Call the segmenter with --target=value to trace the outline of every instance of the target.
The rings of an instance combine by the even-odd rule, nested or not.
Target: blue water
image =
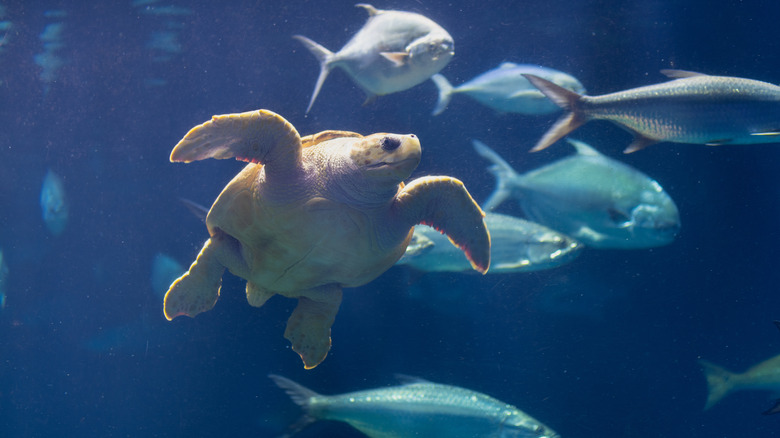
[[[6,306],[0,313],[0,437],[74,437],[275,436],[298,416],[298,408],[265,376],[279,373],[325,394],[390,385],[396,372],[475,389],[522,408],[566,437],[779,437],[780,416],[760,416],[771,405],[769,393],[741,391],[705,412],[706,384],[697,362],[701,357],[739,371],[780,352],[780,335],[771,320],[780,319],[779,273],[778,145],[711,147],[663,143],[625,157],[620,153],[631,137],[611,124],[594,122],[578,130],[577,137],[656,178],[680,206],[683,228],[677,240],[667,247],[633,251],[586,250],[574,263],[550,271],[500,276],[415,275],[397,266],[366,286],[345,291],[328,358],[314,370],[306,371],[281,334],[294,301],[276,296],[259,310],[246,305],[242,280],[227,274],[218,306],[194,319],[164,320],[161,299],[150,283],[152,259],[161,251],[189,265],[207,236],[206,228],[179,203],[181,197],[208,205],[243,164],[212,160],[186,165],[167,162],[171,147],[192,127],[213,115],[267,108],[284,116],[304,134],[330,129],[418,134],[424,157],[414,176],[445,173],[462,179],[478,201],[488,197],[494,182],[469,144],[472,137],[486,142],[522,172],[571,153],[563,143],[533,155],[526,152],[556,118],[499,114],[459,95],[441,116],[430,117],[438,93],[430,81],[362,107],[364,95],[342,71],[332,72],[308,117],[304,113],[318,73],[317,61],[290,35],[302,34],[335,51],[364,24],[365,12],[346,1],[178,2],[192,10],[192,15],[149,16],[127,2],[95,2],[76,8],[53,2],[2,2],[13,27],[0,48],[0,239],[10,272]],[[780,82],[779,3],[722,1],[420,1],[407,0],[374,6],[419,12],[441,23],[455,38],[456,56],[442,73],[457,85],[505,61],[540,64],[574,74],[594,95],[663,81],[658,69],[675,68]],[[66,231],[54,238],[45,228],[37,198],[48,168],[62,176],[71,206]],[[39,37],[49,23],[65,23],[54,53],[65,62],[45,84],[33,56],[45,52]],[[343,424],[319,423],[299,436],[362,436]],[[181,46],[177,52],[148,47],[152,34],[165,31]],[[520,214],[517,205],[506,204],[503,211]],[[65,17],[45,15],[62,8]]]

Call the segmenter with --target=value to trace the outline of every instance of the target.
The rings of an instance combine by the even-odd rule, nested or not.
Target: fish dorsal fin
[[[590,156],[602,156],[602,154],[595,149],[589,145],[581,141],[573,139],[567,138],[566,141],[574,147],[579,155]]]
[[[378,10],[370,4],[359,3],[354,6],[365,9],[368,13],[370,17],[378,14],[383,11]]]
[[[676,79],[693,77],[700,76],[708,76],[702,73],[690,71],[673,69],[663,69],[659,71],[669,78]]]
[[[402,385],[406,385],[426,383],[433,383],[429,381],[418,377],[399,373],[395,373],[394,376]]]
[[[501,69],[509,69],[518,67],[518,64],[511,62],[504,62],[500,64],[498,68]]]
[[[409,56],[408,52],[380,52],[381,56],[390,61],[397,67],[402,66],[407,63]]]

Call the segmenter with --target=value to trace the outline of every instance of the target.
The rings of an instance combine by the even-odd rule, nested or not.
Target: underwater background
[[[563,437],[780,437],[780,416],[761,416],[774,400],[767,392],[737,392],[704,412],[707,387],[698,359],[706,359],[737,371],[780,353],[780,334],[771,322],[780,318],[779,145],[713,146],[662,143],[630,155],[620,153],[631,137],[613,124],[598,122],[580,128],[575,137],[655,178],[677,202],[683,229],[669,246],[638,250],[586,250],[571,264],[539,272],[499,275],[419,274],[397,265],[366,286],[345,290],[328,359],[308,372],[281,335],[295,300],[275,297],[259,310],[246,304],[243,280],[226,274],[218,306],[194,319],[164,320],[161,291],[152,287],[152,262],[161,252],[187,266],[208,236],[205,226],[179,200],[183,198],[208,206],[244,164],[231,160],[172,165],[168,159],[172,147],[192,127],[215,115],[267,108],[287,118],[303,135],[329,129],[417,134],[423,147],[422,162],[413,175],[446,174],[461,179],[478,202],[493,192],[494,180],[471,147],[471,138],[486,142],[521,172],[573,153],[562,144],[532,155],[527,152],[558,116],[502,115],[467,98],[456,96],[442,115],[432,116],[438,93],[431,81],[363,105],[365,95],[340,69],[331,73],[309,115],[304,114],[318,73],[317,62],[291,35],[302,34],[335,51],[365,23],[366,13],[349,1],[95,2],[89,5],[39,1],[2,3],[5,36],[0,44],[0,244],[8,270],[0,319],[0,435],[7,437],[276,436],[300,415],[300,410],[266,375],[281,374],[323,394],[334,394],[395,384],[394,372],[480,391],[514,405],[555,429]],[[780,3],[728,1],[407,1],[373,3],[376,8],[416,11],[440,23],[455,39],[455,58],[440,72],[457,85],[506,61],[544,65],[576,75],[592,96],[666,80],[658,70],[673,68],[780,83]],[[49,169],[61,177],[70,210],[67,224],[59,236],[46,229],[39,203],[41,185]],[[298,436],[363,436],[343,423],[318,422]],[[506,203],[501,211],[522,216],[516,203]],[[176,7],[164,14],[144,12],[149,7]]]

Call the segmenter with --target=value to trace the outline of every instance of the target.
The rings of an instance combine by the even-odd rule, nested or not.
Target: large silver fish
[[[604,156],[583,142],[568,140],[576,149],[578,153],[524,174],[519,174],[494,151],[481,142],[474,140],[472,145],[479,154],[493,163],[489,170],[497,177],[497,188],[483,206],[483,210],[492,210],[509,197],[516,199],[529,219],[572,237],[590,247],[632,249],[662,246],[672,242],[680,228],[679,212],[674,202],[657,182],[634,168]]]
[[[391,10],[378,10],[369,4],[356,4],[369,13],[369,19],[360,31],[352,37],[342,49],[334,53],[304,36],[297,35],[293,37],[302,42],[320,63],[320,72],[306,113],[310,110],[324,82],[331,70],[337,67],[342,68],[366,93],[369,100],[377,96],[405,90],[423,82],[442,69],[450,60],[454,54],[454,41],[446,30],[428,18],[416,13]]]
[[[712,76],[694,72],[675,70],[660,70],[673,81],[597,96],[584,96],[568,90],[538,76],[526,75],[529,80],[555,103],[567,111],[539,141],[531,151],[537,151],[546,148],[588,121],[598,119],[611,121],[626,129],[634,135],[634,140],[623,152],[630,153],[659,142],[669,142],[714,145],[768,143],[780,142],[780,87],[769,83],[736,77]]]
[[[69,213],[69,209],[62,180],[57,174],[49,170],[45,176],[40,195],[40,204],[42,211],[42,216],[45,223],[50,232],[56,236],[62,233],[67,223]]]
[[[517,408],[484,394],[459,387],[434,383],[405,376],[399,376],[405,384],[398,386],[380,388],[330,396],[320,395],[286,378],[276,375],[269,375],[271,379],[304,409],[304,416],[296,425],[298,430],[317,420],[333,420],[346,422],[371,438],[470,438],[474,437],[495,438],[558,438],[559,434]]]
[[[579,255],[583,245],[571,238],[542,225],[522,219],[497,213],[487,213],[484,219],[491,236],[491,269],[487,272],[492,274],[536,271],[560,266],[569,262]],[[467,272],[472,270],[470,263],[459,249],[452,244],[446,236],[426,225],[419,225],[414,228],[412,240],[402,257],[396,264],[406,265],[423,272]]]
[[[577,79],[566,73],[549,68],[533,65],[504,62],[498,67],[488,71],[456,87],[452,86],[448,80],[441,74],[434,74],[431,78],[439,90],[439,99],[432,115],[438,115],[445,110],[454,94],[463,94],[472,98],[486,106],[500,112],[538,115],[551,113],[561,110],[558,106],[550,100],[528,81],[523,75],[530,74],[544,78],[556,84],[579,94],[585,93],[585,88]]]

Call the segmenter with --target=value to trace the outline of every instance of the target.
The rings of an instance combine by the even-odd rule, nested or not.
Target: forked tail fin
[[[314,397],[320,397],[319,394],[291,380],[281,376],[269,373],[268,377],[278,386],[285,391],[292,401],[299,405],[303,410],[303,414],[297,421],[289,426],[287,432],[278,438],[289,438],[302,430],[309,425],[318,420],[309,413],[310,400]]]
[[[483,204],[482,208],[487,211],[492,210],[506,200],[512,193],[511,186],[511,182],[517,179],[519,176],[511,166],[500,156],[493,150],[479,140],[472,140],[472,144],[476,152],[484,158],[493,163],[488,169],[496,177],[496,187],[494,191]]]
[[[732,390],[734,386],[733,378],[735,374],[720,366],[704,360],[699,360],[699,364],[702,366],[708,385],[708,397],[704,409],[706,410],[712,407]]]
[[[558,120],[544,135],[531,150],[533,152],[539,151],[546,148],[576,129],[586,122],[587,118],[582,114],[578,107],[579,102],[583,96],[579,94],[540,77],[529,74],[522,74],[527,79],[547,97],[566,112]]]
[[[439,94],[437,104],[432,113],[434,116],[442,113],[447,107],[451,99],[453,91],[453,88],[449,81],[441,74],[436,74],[431,77],[431,79],[438,88]]]
[[[320,72],[316,83],[315,88],[306,111],[307,114],[310,110],[323,84],[331,70],[330,61],[333,57],[333,52],[306,37],[299,35],[294,35],[293,37],[302,43],[317,59],[320,64]]]

